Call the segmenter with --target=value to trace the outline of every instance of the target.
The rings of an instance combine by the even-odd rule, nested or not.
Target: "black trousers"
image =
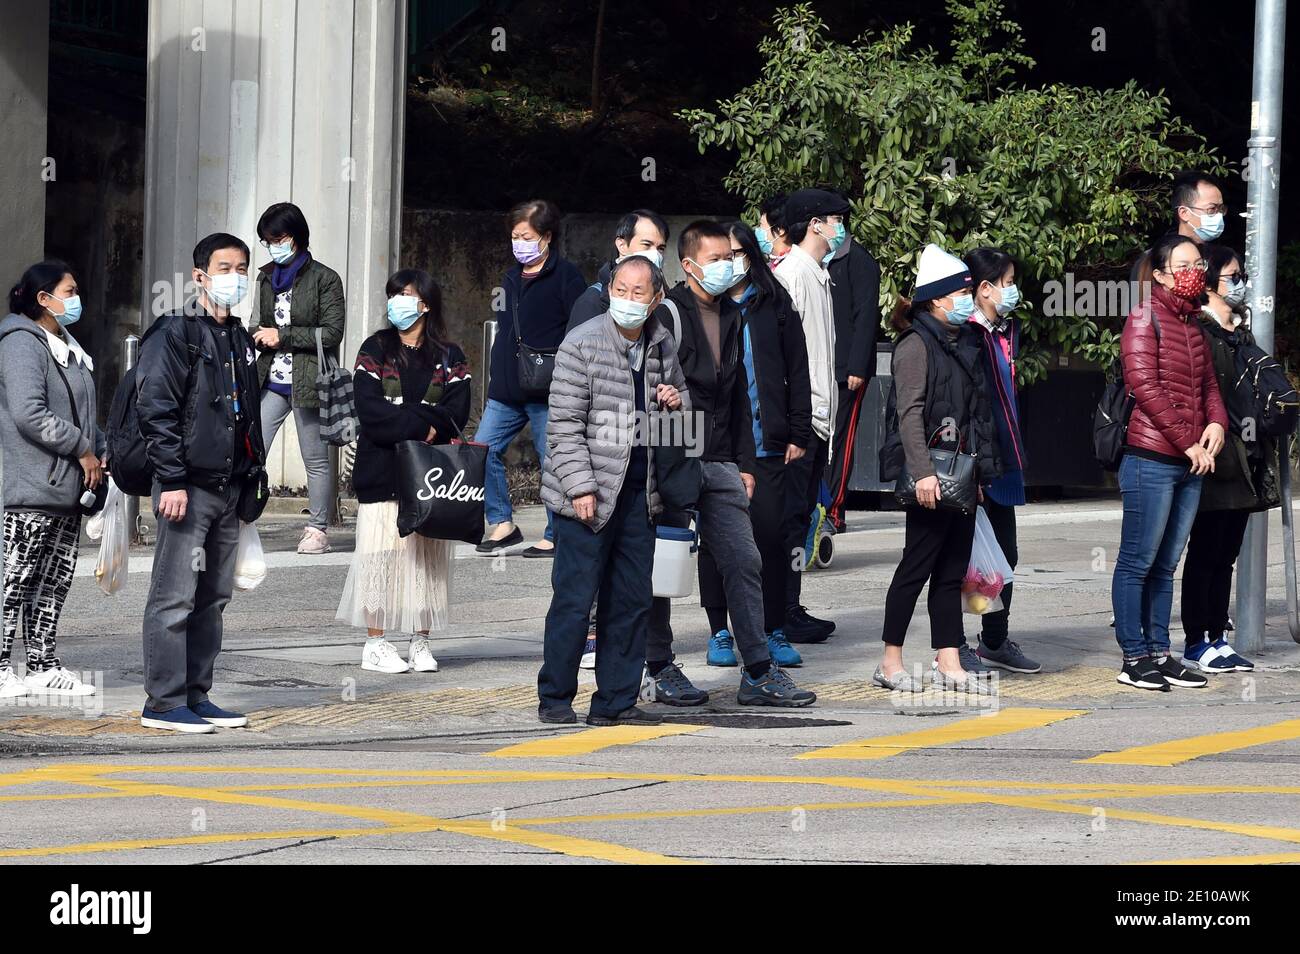
[[[964,640],[962,624],[961,585],[969,563],[974,535],[975,517],[952,511],[916,507],[907,511],[904,550],[887,594],[882,639],[888,645],[902,646],[922,588],[929,582],[928,603],[932,648],[957,648]]]
[[[787,465],[787,500],[785,549],[787,570],[786,599],[787,610],[797,609],[801,604],[802,579],[804,560],[797,559],[805,547],[812,511],[818,500],[821,483],[826,468],[828,449],[826,441],[814,436],[803,457]]]
[[[1191,645],[1207,639],[1214,641],[1223,636],[1228,621],[1233,569],[1240,552],[1250,513],[1242,510],[1199,511],[1191,529],[1183,570],[1181,600],[1181,619],[1187,642]]]
[[[760,553],[763,600],[764,630],[769,634],[784,626],[786,607],[787,577],[793,559],[788,548],[787,468],[783,456],[757,458],[756,462],[755,489],[749,508],[755,542]],[[722,575],[708,546],[704,544],[699,551],[698,572],[702,607],[726,610],[727,604]]]
[[[1007,561],[1014,571],[1018,562],[1016,507],[1000,505],[986,495],[983,506],[998,543]],[[1008,622],[1014,584],[1007,583],[1001,593],[1004,609],[995,613],[989,613],[980,617],[982,626],[981,641],[990,649],[1000,648],[1008,637]]]
[[[832,502],[828,510],[828,515],[838,527],[842,524],[844,505],[848,490],[849,479],[854,465],[856,437],[859,424],[861,407],[870,379],[855,391],[849,389],[846,382],[839,384],[838,403],[830,466],[827,472],[827,481]]]

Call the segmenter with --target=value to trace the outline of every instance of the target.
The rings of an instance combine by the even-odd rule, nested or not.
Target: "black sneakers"
[[[811,616],[803,605],[787,611],[784,625],[782,629],[787,641],[802,644],[819,643],[825,640],[834,632],[835,626],[833,622]]]
[[[1158,660],[1151,660],[1155,668],[1170,686],[1185,688],[1202,688],[1207,686],[1208,681],[1205,676],[1187,669],[1170,655]]]
[[[1143,659],[1132,662],[1125,662],[1116,682],[1137,688],[1158,691],[1170,691],[1171,687],[1164,676],[1151,659]]]

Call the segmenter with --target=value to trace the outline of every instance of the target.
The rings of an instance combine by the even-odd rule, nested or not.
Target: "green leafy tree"
[[[1034,306],[1048,281],[1063,281],[1068,271],[1079,281],[1126,278],[1127,266],[1162,220],[1168,220],[1168,181],[1180,169],[1199,166],[1222,174],[1226,169],[1201,136],[1171,113],[1168,98],[1130,85],[1104,90],[1056,84],[1035,89],[1011,84],[1016,75],[1033,70],[1018,24],[1006,18],[1001,0],[948,0],[954,35],[950,58],[914,46],[910,23],[844,43],[831,40],[826,25],[806,3],[776,12],[773,33],[758,45],[765,64],[757,81],[712,110],[682,110],[702,154],[711,148],[732,150],[736,160],[725,186],[745,199],[750,216],[773,193],[827,183],[850,198],[852,234],[878,258],[882,271],[881,304],[884,315],[912,286],[920,250],[930,241],[958,253],[986,244],[1004,248],[1020,261],[1026,350],[1018,367],[1025,383],[1044,374],[1052,349],[1106,363],[1117,351],[1122,315],[1075,317],[1068,301],[1066,315],[1047,318]]]

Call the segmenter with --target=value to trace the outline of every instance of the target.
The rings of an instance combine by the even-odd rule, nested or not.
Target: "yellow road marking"
[[[939,727],[900,734],[875,737],[836,745],[801,754],[794,758],[802,760],[819,759],[874,760],[890,757],[907,751],[997,736],[1045,726],[1084,714],[1087,710],[1042,709],[1034,708],[1007,708],[993,714],[958,720]]]
[[[587,754],[614,746],[632,744],[668,736],[692,733],[702,730],[706,726],[696,725],[661,725],[657,726],[614,726],[593,728],[582,732],[554,735],[505,747],[485,754],[495,758],[557,757]]]
[[[1080,761],[1084,764],[1112,764],[1169,767],[1204,756],[1224,753],[1258,745],[1300,738],[1300,718],[1244,730],[1209,734],[1110,752]]]
[[[1174,859],[1131,863],[1134,864],[1159,865],[1250,865],[1273,864],[1291,864],[1300,863],[1300,852],[1283,853],[1248,855],[1237,855],[1182,859]]]

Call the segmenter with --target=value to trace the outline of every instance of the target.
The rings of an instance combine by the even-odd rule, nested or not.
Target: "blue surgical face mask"
[[[248,289],[248,279],[247,275],[231,272],[214,275],[208,275],[211,283],[206,290],[209,299],[215,304],[223,308],[232,308],[244,299]]]
[[[64,310],[62,314],[55,314],[56,321],[62,327],[66,327],[77,322],[82,315],[82,305],[79,295],[74,295],[61,300]]]
[[[296,253],[292,241],[279,244],[271,244],[267,246],[268,253],[275,263],[282,265],[292,260]]]
[[[953,310],[944,309],[946,319],[953,325],[960,325],[966,323],[974,315],[975,307],[973,295],[968,293],[953,297]]]
[[[703,272],[703,277],[695,276],[697,280],[706,293],[713,296],[720,295],[732,285],[733,261],[724,259],[703,266],[691,259],[687,259]]]
[[[387,306],[387,316],[390,323],[399,330],[403,331],[408,329],[420,318],[419,304],[420,300],[417,296],[397,295],[388,299]]]
[[[1227,282],[1228,288],[1225,294],[1222,296],[1227,304],[1232,307],[1237,307],[1244,303],[1246,296],[1247,289],[1245,283],[1239,279],[1229,279]]]
[[[774,249],[768,229],[761,227],[755,231],[755,236],[760,249],[766,257],[770,257],[773,253]]]
[[[834,231],[828,234],[819,227],[818,231],[828,242],[830,247],[828,256],[822,260],[827,262],[840,248],[843,244],[846,238],[846,229],[842,222],[835,226]]]
[[[1201,225],[1194,227],[1193,231],[1201,241],[1214,241],[1222,234],[1224,227],[1224,218],[1222,213],[1204,214],[1200,214]]]
[[[649,304],[611,296],[609,311],[611,316],[619,327],[629,330],[639,329],[649,317]]]
[[[1020,295],[1017,287],[1014,283],[1000,288],[1001,296],[1000,302],[995,306],[997,314],[1001,316],[1007,315],[1017,307],[1020,301]]]

